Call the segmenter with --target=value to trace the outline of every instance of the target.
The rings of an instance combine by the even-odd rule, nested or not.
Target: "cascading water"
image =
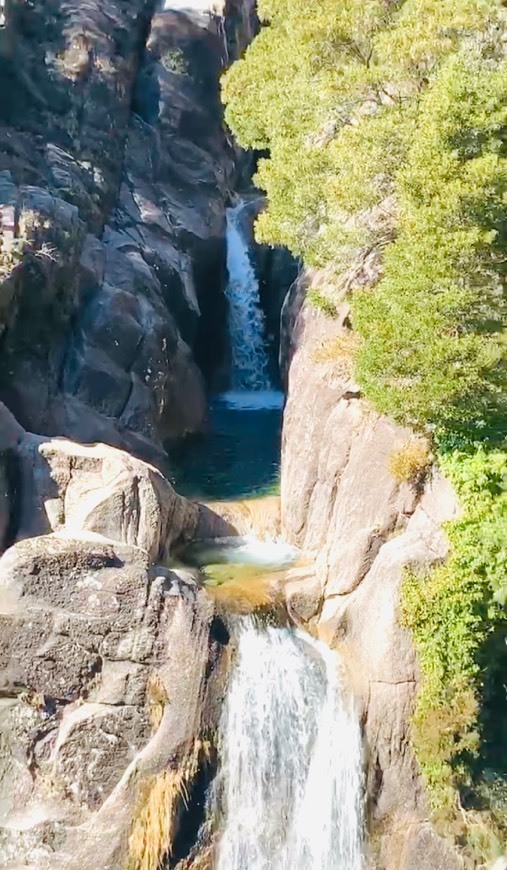
[[[265,346],[264,331],[264,317],[260,302],[258,281],[249,254],[248,245],[241,231],[240,216],[246,204],[242,202],[227,211],[227,263],[228,279],[226,294],[229,306],[229,332],[232,358],[231,377],[231,386],[233,391],[269,391],[271,387],[268,371],[268,359]]]
[[[220,764],[211,799],[211,826],[217,834],[214,870],[362,870],[362,757],[359,725],[339,675],[337,658],[329,648],[301,632],[285,628],[263,627],[252,618],[237,619],[233,631],[238,644],[238,653],[224,705],[220,729]],[[231,353],[230,390],[214,397],[210,408],[214,436],[203,444],[205,461],[196,465],[201,491],[204,482],[210,486],[205,494],[216,499],[249,498],[276,481],[279,457],[281,412],[284,396],[271,386],[258,284],[242,225],[243,201],[227,212],[228,321]],[[243,584],[261,582],[269,572],[289,567],[298,554],[282,542],[224,538],[200,543],[186,552],[186,560],[206,571],[210,583],[226,585]],[[224,566],[235,566],[231,571],[220,570]]]
[[[267,350],[265,344],[265,323],[259,295],[259,285],[248,247],[248,234],[243,228],[247,203],[241,201],[227,211],[227,259],[228,279],[226,289],[228,305],[228,328],[231,363],[228,390],[211,397],[209,418],[210,426],[206,439],[198,443],[182,443],[178,456],[176,447],[172,447],[172,458],[175,465],[175,482],[179,491],[192,498],[209,499],[237,499],[250,497],[271,488],[277,481],[279,469],[281,422],[284,394],[271,385]]]
[[[281,628],[262,628],[251,619],[241,620],[238,636],[238,656],[221,722],[222,763],[217,782],[217,797],[223,821],[216,863],[217,870],[362,870],[362,765],[360,731],[350,700],[343,690],[335,655],[324,645],[301,633]]]

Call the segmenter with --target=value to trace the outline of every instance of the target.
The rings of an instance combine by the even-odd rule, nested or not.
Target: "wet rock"
[[[261,497],[244,500],[233,500],[218,502],[208,502],[199,506],[199,523],[195,534],[198,539],[209,539],[228,536],[253,534],[260,538],[275,539],[280,535],[280,498],[276,496],[259,496]]]

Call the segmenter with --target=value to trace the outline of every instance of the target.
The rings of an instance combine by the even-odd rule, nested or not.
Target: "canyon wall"
[[[425,870],[429,867],[448,870],[462,865],[451,847],[434,833],[410,740],[410,719],[419,677],[415,651],[408,631],[399,622],[400,588],[404,566],[421,572],[445,559],[449,547],[441,524],[456,517],[459,509],[451,486],[432,469],[424,481],[399,482],[390,469],[391,457],[414,441],[414,434],[374,412],[363,399],[352,374],[353,335],[350,330],[348,305],[343,301],[338,317],[330,317],[304,302],[307,288],[325,286],[326,274],[303,274],[293,287],[284,306],[282,359],[288,378],[288,397],[284,420],[282,466],[282,527],[284,536],[310,556],[316,567],[312,577],[291,582],[287,591],[290,610],[295,621],[307,626],[338,650],[349,664],[347,675],[358,704],[364,727],[370,836],[369,866],[397,870]],[[373,258],[353,275],[353,287],[374,281],[378,264]]]
[[[130,850],[155,834],[148,817],[152,799],[166,809],[171,795],[205,777],[206,735],[216,727],[227,663],[227,633],[206,594],[188,575],[164,567],[173,544],[192,536],[202,520],[194,506],[179,498],[154,465],[165,465],[167,443],[206,426],[206,382],[224,358],[225,207],[242,169],[237,152],[220,119],[218,76],[233,54],[242,50],[256,30],[254,2],[227,1],[213,15],[156,9],[150,0],[41,0],[11,5],[7,41],[0,44],[0,401],[0,493],[0,657],[0,716],[3,768],[0,775],[0,853],[4,866],[93,870],[125,866]],[[316,562],[313,576],[288,586],[291,615],[343,652],[364,722],[372,844],[371,864],[391,870],[457,867],[457,858],[432,829],[409,737],[409,719],[419,677],[411,639],[397,618],[402,567],[427,567],[445,558],[448,544],[440,526],[459,510],[453,492],[435,472],[417,486],[392,478],[389,457],[414,437],[370,410],[351,375],[347,305],[335,321],[304,305],[305,277],[291,288],[282,316],[282,362],[290,386],[285,416],[282,471],[283,531]],[[369,283],[378,264],[370,262],[352,280]],[[182,802],[170,802],[172,834],[177,831]],[[276,257],[264,250],[264,274],[277,270]],[[327,354],[330,341],[344,353]]]
[[[215,15],[173,9],[157,12],[151,0],[43,0],[8,5],[8,26],[0,45],[0,698],[0,863],[6,868],[103,870],[142,865],[148,852],[186,867],[202,816],[200,792],[213,766],[212,734],[218,721],[228,658],[228,634],[205,590],[186,572],[166,568],[174,547],[203,526],[198,507],[177,496],[155,465],[165,467],[170,441],[206,426],[206,379],[224,356],[225,211],[238,169],[238,153],[222,126],[218,80],[230,52],[242,49],[256,24],[252,5],[232,2]],[[196,792],[199,810],[186,815]]]
[[[0,397],[28,430],[48,435],[64,435],[83,442],[100,441],[122,447],[152,461],[164,462],[163,442],[203,428],[206,415],[204,376],[220,363],[224,352],[225,209],[236,172],[236,152],[222,125],[218,81],[229,54],[223,17],[167,10],[155,13],[151,0],[88,2],[46,0],[11,5],[8,23],[12,51],[0,55],[0,216],[2,231],[0,255]],[[229,3],[236,43],[248,40],[254,12],[244,4]]]

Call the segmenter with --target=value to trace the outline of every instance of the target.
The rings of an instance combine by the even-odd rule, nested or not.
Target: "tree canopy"
[[[456,428],[498,426],[505,345],[501,329],[505,315],[506,185],[505,147],[507,75],[502,6],[492,0],[260,0],[259,14],[266,25],[240,61],[227,72],[223,88],[227,120],[243,146],[269,152],[259,163],[255,183],[267,193],[268,207],[256,222],[258,240],[286,246],[307,263],[343,274],[362,251],[387,244],[383,279],[374,293],[357,294],[353,299],[354,326],[365,339],[358,361],[358,380],[378,407],[400,420],[422,428],[444,425]]]
[[[413,744],[428,787],[431,808],[470,849],[481,866],[507,836],[506,666],[507,574],[506,528],[507,522],[505,279],[507,204],[507,78],[505,4],[494,0],[259,0],[259,13],[264,26],[242,59],[226,73],[223,88],[227,120],[242,146],[263,152],[254,182],[267,193],[267,208],[257,220],[258,241],[287,247],[309,265],[326,269],[330,296],[309,295],[331,317],[355,263],[373,251],[381,260],[381,275],[374,286],[350,292],[356,375],[365,395],[378,410],[433,437],[441,468],[454,485],[462,506],[462,516],[448,528],[449,562],[423,577],[406,573],[400,600],[400,615],[411,631],[419,657],[422,681],[413,721]],[[454,789],[484,813],[468,818]]]

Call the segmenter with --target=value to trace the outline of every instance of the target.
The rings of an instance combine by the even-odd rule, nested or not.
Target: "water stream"
[[[350,699],[343,688],[336,657],[325,645],[290,629],[258,626],[251,617],[240,623],[238,657],[222,719],[222,763],[217,789],[224,820],[216,864],[217,870],[362,870],[361,755],[360,730]]]
[[[259,284],[249,251],[249,244],[243,221],[246,203],[240,202],[227,210],[227,285],[225,290],[228,306],[228,328],[231,364],[227,390],[212,397],[210,404],[210,431],[206,436],[182,445],[180,449],[172,449],[172,456],[175,463],[175,483],[178,491],[190,498],[230,500],[255,496],[274,485],[278,479],[283,401],[283,393],[272,385],[269,369],[269,357],[266,347],[264,314],[260,303]]]
[[[328,647],[291,628],[264,627],[252,617],[237,617],[234,632],[238,650],[220,726],[220,761],[211,813],[217,833],[216,870],[362,870],[362,757],[360,729],[349,695],[344,689],[337,656]],[[231,357],[230,387],[211,402],[212,432],[184,464],[186,478],[178,480],[178,488],[188,495],[218,499],[249,498],[274,478],[279,460],[281,417],[284,396],[271,385],[258,283],[242,224],[242,201],[227,213],[228,322]],[[207,569],[218,583],[239,578],[258,583],[259,574],[290,566],[297,555],[293,548],[281,542],[236,538],[205,542],[187,549],[187,562]],[[230,569],[217,573],[217,567],[225,563]]]
[[[231,369],[231,387],[233,393],[270,393],[271,387],[268,371],[268,359],[266,351],[264,335],[264,315],[260,303],[258,282],[241,225],[241,216],[245,205],[240,201],[237,205],[227,210],[227,263],[228,281],[226,289],[229,310],[228,321],[232,360]]]

